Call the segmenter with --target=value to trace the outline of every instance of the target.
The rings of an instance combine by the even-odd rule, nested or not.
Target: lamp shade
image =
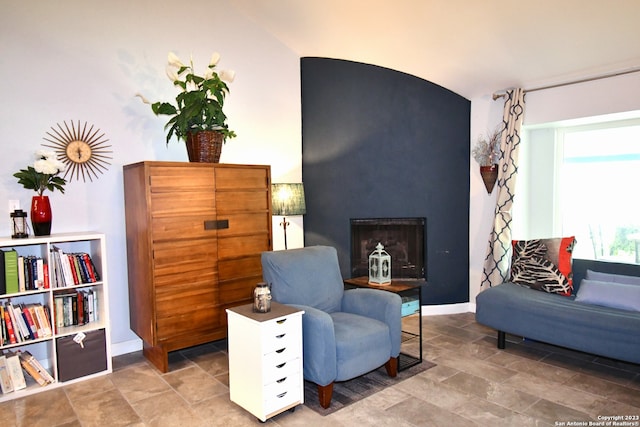
[[[294,215],[302,215],[306,213],[306,206],[305,201],[304,188],[302,183],[281,183],[277,184],[272,184],[272,214],[275,215],[289,216]]]

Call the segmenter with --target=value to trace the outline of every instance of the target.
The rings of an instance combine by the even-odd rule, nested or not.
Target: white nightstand
[[[228,346],[230,399],[263,421],[298,405],[304,403],[302,341],[302,315],[304,311],[272,301],[270,313],[255,313],[251,304],[226,309],[228,317]]]

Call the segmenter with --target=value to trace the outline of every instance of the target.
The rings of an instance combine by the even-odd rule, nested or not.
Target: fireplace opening
[[[384,246],[384,250],[391,256],[391,264],[392,268],[391,279],[425,279],[425,263],[424,248],[426,219],[422,217],[414,218],[350,218],[351,236],[351,271],[352,277],[368,276],[368,257],[375,249],[376,245],[380,243]]]

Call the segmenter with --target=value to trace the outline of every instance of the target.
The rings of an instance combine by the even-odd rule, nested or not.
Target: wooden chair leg
[[[391,357],[385,364],[385,368],[387,372],[387,374],[391,377],[396,377],[398,372],[398,358],[396,357]]]
[[[331,402],[333,390],[333,381],[329,384],[324,386],[317,385],[319,400],[320,405],[325,409],[329,407]]]

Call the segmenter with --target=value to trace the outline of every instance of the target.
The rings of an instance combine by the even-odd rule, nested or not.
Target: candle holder
[[[12,229],[12,238],[28,238],[27,219],[27,213],[20,209],[17,209],[10,213]]]

